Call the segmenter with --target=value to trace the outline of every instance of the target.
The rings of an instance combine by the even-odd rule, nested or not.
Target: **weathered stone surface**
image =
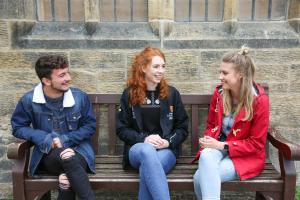
[[[300,102],[299,100],[300,96],[299,94],[291,95],[276,95],[270,94],[270,98],[271,116],[271,120],[273,124],[276,124],[276,126],[287,126],[293,128],[295,128],[299,126],[300,112]]]
[[[1,169],[0,176],[0,182],[3,183],[10,183],[12,180],[11,174],[11,170],[4,170],[2,171]]]
[[[300,49],[296,48],[296,49],[291,48],[289,49],[269,49],[259,50],[255,50],[255,54],[253,54],[253,58],[255,62],[257,65],[266,64],[274,64],[276,65],[281,64],[288,65],[286,64],[300,63]]]
[[[99,21],[100,17],[99,8],[99,1],[95,0],[84,0],[85,14],[85,21]]]
[[[290,75],[289,80],[291,84],[290,85],[290,92],[295,93],[299,92],[300,91],[299,88],[300,90],[299,86],[300,82],[299,76],[300,77],[300,55],[297,57],[299,57],[298,60],[299,62],[291,65],[290,68]]]
[[[6,146],[2,145],[0,145],[0,158],[2,158],[6,152]]]
[[[288,79],[289,66],[285,65],[271,65],[270,63],[268,64],[257,64],[256,79],[260,82],[286,82]]]
[[[1,84],[0,87],[0,91],[4,91],[6,90],[12,92],[24,92],[28,90],[31,90],[38,82],[39,84],[39,80],[36,75],[34,69],[29,69],[25,70],[24,68],[15,68],[11,70],[3,69],[0,68],[0,80]]]
[[[2,90],[0,93],[0,100],[1,104],[0,109],[0,116],[2,116],[12,113],[13,110],[15,106],[14,103],[14,97],[13,93],[8,93]]]
[[[74,86],[79,88],[85,92],[93,92],[97,91],[97,81],[98,83],[97,77],[97,73],[88,72],[81,69],[72,69],[71,72],[72,79],[72,83]]]
[[[214,90],[217,83],[211,82],[187,82],[189,83],[175,81],[173,82],[169,82],[170,84],[171,85],[175,87],[183,94],[211,94]]]
[[[74,68],[80,68],[93,73],[96,73],[100,71],[100,69],[108,69],[125,68],[126,66],[125,64],[126,54],[122,52],[97,51],[72,51],[70,54],[70,59],[71,67]]]
[[[8,32],[7,23],[4,21],[0,21],[0,49],[3,48],[7,48],[9,45],[8,36]]]
[[[16,22],[13,26],[12,35],[15,36],[13,46],[24,48],[30,48],[35,49],[39,48],[62,49],[79,49],[77,48],[93,49],[97,48],[104,49],[129,49],[142,48],[146,46],[160,46],[159,38],[152,32],[151,26],[147,23],[138,22],[140,23],[99,23],[97,24],[88,22],[88,24],[75,22],[60,23],[56,22],[50,22],[36,23],[29,32],[28,27],[23,24]]]
[[[268,83],[269,87],[269,94],[275,94],[273,95],[280,94],[287,94],[289,90],[289,84],[287,83],[269,83],[271,82]],[[266,81],[262,80],[257,80],[258,83],[263,83]]]
[[[185,51],[176,51],[172,52],[168,52],[164,55],[166,55],[166,76],[171,82],[180,81],[184,81],[188,80],[192,82],[195,81],[201,81],[200,78],[200,70],[199,57],[199,53],[195,52]]]
[[[174,20],[174,1],[172,0],[149,0],[148,3],[148,15],[149,21],[160,19],[167,20]]]
[[[109,83],[101,83],[101,81],[98,85],[98,92],[105,93],[120,93],[124,90],[125,86],[125,82],[121,82]]]
[[[214,48],[218,49],[225,48],[240,48],[244,43],[253,48],[283,48],[298,47],[300,43],[299,37],[291,27],[285,22],[280,23],[260,22],[239,22],[236,27],[234,34],[230,34],[227,27],[222,23],[195,23],[191,24],[185,23],[176,23],[173,25],[172,32],[169,37],[164,38],[164,47],[171,48],[187,49],[188,48],[200,48],[209,49]]]
[[[3,19],[18,18],[20,14],[19,5],[18,6],[19,2],[17,1],[5,0],[1,0],[0,3],[0,18]]]
[[[5,159],[1,159],[3,160],[0,160],[0,165],[2,170],[9,170],[7,171],[11,170],[13,163],[9,160]]]
[[[26,69],[26,70],[30,69],[34,69],[34,67],[35,63],[40,56],[45,55],[62,55],[66,57],[67,57],[67,54],[63,52],[55,52],[51,51],[45,52],[34,51],[30,52],[26,51],[0,51],[0,64],[1,62],[0,69],[1,69],[18,68],[20,71],[20,68]]]
[[[2,183],[0,183],[0,199],[3,200],[13,200],[12,189],[12,184]]]
[[[111,69],[104,69],[106,70],[101,70],[99,74],[98,75],[98,82],[108,82],[106,83],[118,82],[125,83],[125,82],[127,79],[126,74],[124,68],[123,70]]]

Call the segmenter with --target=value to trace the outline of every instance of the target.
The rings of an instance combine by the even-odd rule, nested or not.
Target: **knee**
[[[144,142],[139,151],[139,152],[142,158],[145,158],[152,157],[155,152],[156,154],[156,150],[152,145],[145,143]]]
[[[68,148],[64,150],[60,153],[60,157],[62,160],[66,160],[69,159],[75,155],[75,153],[73,149],[69,148]]]
[[[205,149],[201,154],[199,160],[200,165],[210,164],[208,165],[215,163],[216,161],[216,159],[214,159],[214,154],[213,156],[214,152],[212,152],[216,150],[213,149]]]
[[[67,174],[60,174],[59,177],[59,188],[63,190],[67,190],[70,189],[71,186],[69,181],[66,175]]]

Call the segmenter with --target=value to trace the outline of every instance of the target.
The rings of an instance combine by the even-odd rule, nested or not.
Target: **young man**
[[[29,173],[33,175],[40,171],[45,171],[48,173],[59,176],[59,192],[58,199],[75,199],[76,194],[80,199],[93,200],[95,198],[88,179],[87,172],[95,172],[94,159],[94,153],[91,144],[90,138],[95,131],[96,123],[91,104],[87,94],[75,88],[70,88],[71,78],[68,63],[66,59],[60,56],[43,56],[36,61],[35,70],[41,82],[31,91],[27,93],[20,99],[12,116],[11,122],[14,136],[32,142],[34,146],[31,159]]]

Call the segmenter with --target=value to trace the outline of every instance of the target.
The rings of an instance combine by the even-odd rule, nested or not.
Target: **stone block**
[[[122,93],[122,91],[123,91],[125,87],[125,83],[123,82],[106,83],[103,83],[99,82],[98,84],[98,88],[97,92],[106,93]]]
[[[300,102],[299,100],[300,96],[299,94],[293,95],[284,95],[270,94],[270,96],[271,120],[272,124],[276,125],[277,126],[287,126],[293,128],[295,128],[299,126],[300,111]]]
[[[35,64],[37,60],[40,56],[47,55],[61,55],[67,57],[68,57],[66,53],[64,52],[50,52],[52,51],[44,52],[40,52],[36,51],[32,52],[24,51],[0,51],[0,64],[1,62],[0,69],[1,69],[18,68],[19,71],[20,69],[20,68],[28,70],[29,69],[34,69]]]
[[[71,67],[74,68],[80,68],[90,72],[95,73],[99,72],[100,69],[108,69],[125,68],[125,60],[126,58],[125,53],[116,52],[102,51],[72,51],[70,54],[70,59]]]
[[[12,110],[13,112],[15,106],[14,101],[14,97],[13,93],[7,93],[4,88],[4,92],[3,89],[0,93],[0,100],[1,104],[0,109],[0,116],[2,116],[12,113]]]
[[[289,65],[284,65],[272,64],[268,63],[270,64],[257,64],[256,79],[257,80],[260,82],[287,82],[288,80]]]
[[[19,18],[20,15],[19,2],[14,0],[1,0],[0,3],[0,18],[5,19],[11,19]]]
[[[12,189],[12,184],[4,183],[0,183],[0,199],[3,200],[13,200]]]
[[[11,183],[12,181],[11,170],[1,170],[0,175],[0,183]]]
[[[294,49],[268,49],[258,50],[260,49],[255,50],[255,55],[254,53],[253,58],[255,62],[257,65],[266,64],[268,65],[273,64],[278,65],[282,64],[284,65],[298,63],[299,65],[300,61],[300,49],[296,48],[292,48]]]
[[[175,81],[173,82],[169,82],[169,84],[175,87],[179,90],[181,94],[212,94],[214,90],[217,83],[205,82],[181,82]]]
[[[21,92],[25,93],[25,91],[31,90],[39,81],[33,68],[32,68],[25,70],[26,69],[19,67],[21,68],[17,68],[9,69],[11,68],[6,69],[0,68],[0,83],[1,83],[0,87],[0,91],[7,91],[10,93],[17,92]]]
[[[108,83],[117,82],[124,82],[127,80],[126,73],[124,69],[120,70],[114,68],[112,69],[108,69],[100,70],[100,72],[97,77],[98,78],[98,82],[104,82]]]
[[[288,93],[289,89],[289,84],[287,83],[280,83],[268,82],[269,88],[269,94],[275,95],[278,94],[284,94],[286,95]],[[265,83],[265,81],[263,80],[257,80],[258,83]]]
[[[291,65],[289,71],[290,69],[290,74],[289,81],[292,83],[296,82],[300,82],[300,78],[299,80],[300,74],[300,61],[297,63],[295,59],[295,64],[293,64]],[[300,55],[299,53],[298,60],[300,59]]]
[[[74,87],[77,87],[85,92],[89,93],[96,92],[97,90],[97,73],[94,73],[82,70],[83,69],[72,69],[71,71],[72,81],[72,85],[73,83]]]
[[[7,23],[4,21],[0,21],[0,49],[3,48],[8,48],[9,46],[8,32]]]
[[[148,3],[148,15],[149,21],[158,19],[167,20],[174,20],[174,1],[172,0],[149,0]]]
[[[173,51],[171,52],[167,51],[165,55],[166,57],[166,76],[168,80],[172,82],[177,81],[201,81],[200,78],[200,67],[199,58],[200,56],[198,52],[184,51]]]
[[[2,145],[0,145],[0,159],[3,158],[4,154],[6,154],[6,146]],[[1,162],[1,161],[0,160],[0,162]]]
[[[9,160],[7,158],[5,159],[0,160],[1,171],[5,170],[9,170],[7,171],[11,170],[12,166],[13,166],[13,162]]]

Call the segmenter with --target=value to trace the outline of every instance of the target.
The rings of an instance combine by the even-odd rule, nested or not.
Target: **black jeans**
[[[88,167],[86,162],[84,158],[79,154],[75,152],[75,155],[69,158],[65,159],[60,159],[60,154],[65,148],[56,148],[51,150],[48,154],[44,156],[41,162],[41,169],[53,175],[59,175],[65,173],[70,183],[71,187],[70,189],[65,189],[59,188],[59,192],[58,199],[61,200],[76,200],[76,193],[80,199],[85,200],[94,200],[95,198],[88,179],[87,173]]]

